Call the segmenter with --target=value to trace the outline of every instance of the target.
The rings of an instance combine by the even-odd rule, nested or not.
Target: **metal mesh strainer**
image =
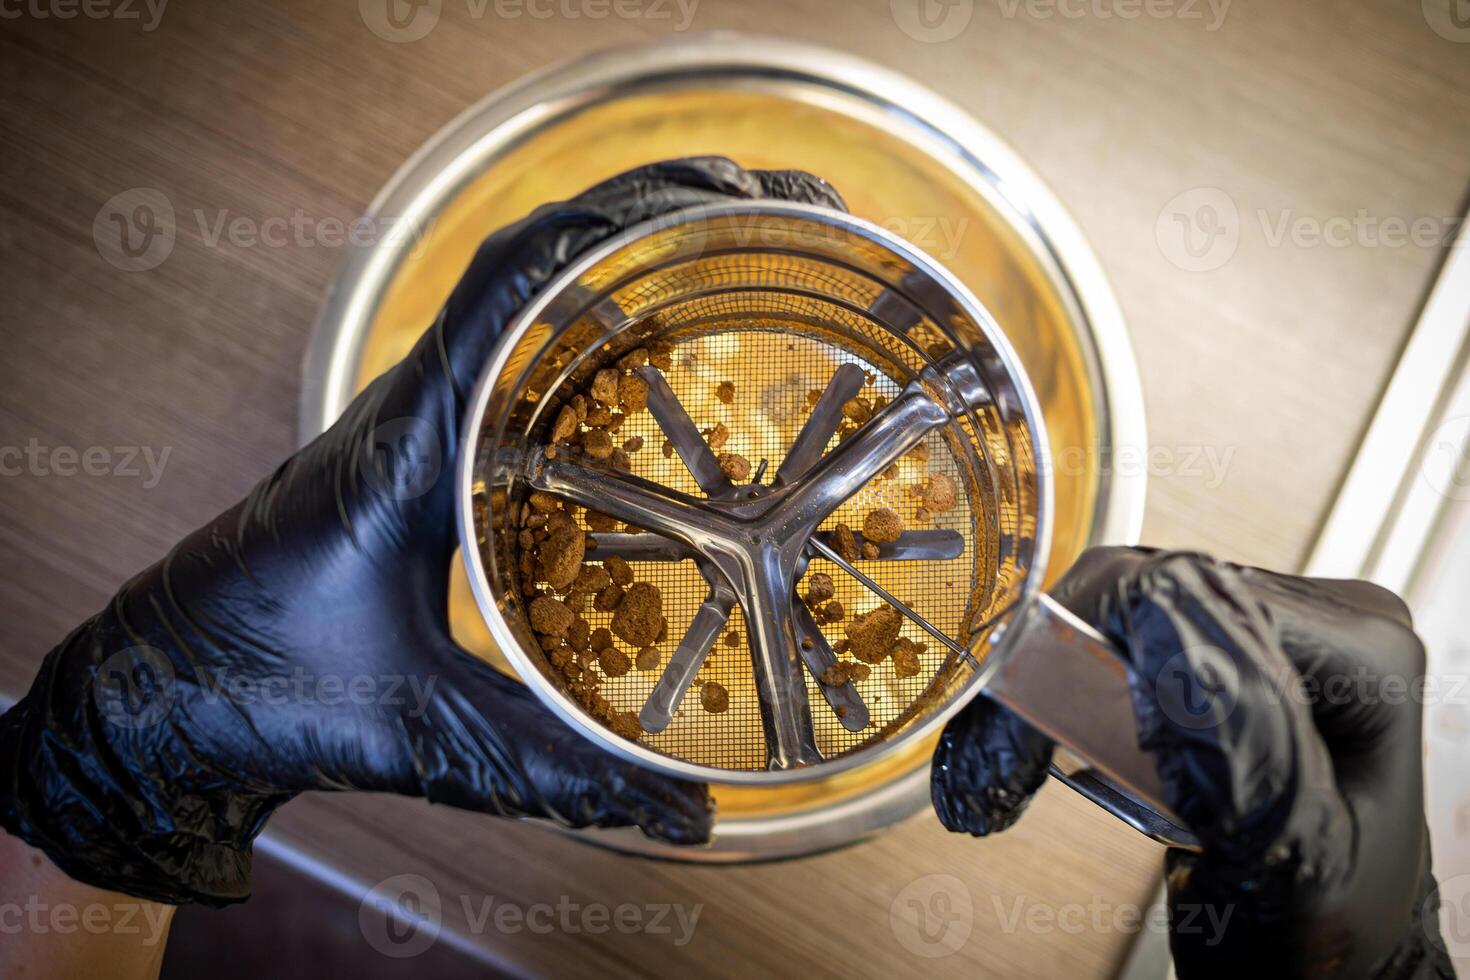
[[[941,269],[901,241],[855,218],[802,206],[762,202],[679,213],[625,234],[564,273],[507,331],[475,397],[461,473],[469,573],[492,631],[521,676],[563,718],[613,751],[682,776],[740,782],[788,781],[830,775],[921,736],[985,686],[1066,742],[1076,743],[1120,784],[1156,800],[1156,786],[1132,742],[1120,661],[1096,637],[1077,634],[1107,652],[1070,658],[1065,670],[1109,689],[1104,713],[1076,732],[1047,715],[1077,716],[1077,708],[1032,710],[1054,668],[1043,655],[1011,656],[1022,619],[1045,607],[1048,626],[1076,627],[1036,595],[1048,544],[1049,485],[1039,410],[1009,348],[982,309]],[[546,555],[575,538],[587,569],[627,560],[635,580],[657,588],[655,618],[633,611],[634,592],[587,595],[598,575],[573,585]],[[534,629],[528,606],[544,597],[566,603],[584,625],[568,633]],[[884,507],[900,517],[903,533],[871,542],[860,535],[867,518]],[[832,596],[809,602],[805,597],[818,575],[831,576]],[[937,506],[933,488],[946,477],[958,491],[951,506]],[[605,405],[609,369],[631,391]],[[552,496],[566,508],[547,520]]]

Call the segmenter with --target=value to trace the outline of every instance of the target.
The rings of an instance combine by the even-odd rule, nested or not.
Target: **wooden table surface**
[[[1201,546],[1239,560],[1290,568],[1303,558],[1441,256],[1437,233],[1463,212],[1470,167],[1470,51],[1434,5],[1310,0],[1195,2],[964,0],[927,9],[970,20],[951,40],[918,41],[896,24],[958,25],[913,19],[909,1],[719,0],[530,3],[441,0],[438,25],[414,43],[388,43],[365,26],[377,0],[181,2],[76,7],[63,0],[26,0],[0,9],[0,330],[7,381],[0,393],[0,450],[104,447],[109,473],[68,475],[64,455],[43,466],[6,453],[0,488],[0,692],[17,696],[47,649],[178,537],[234,501],[294,447],[300,357],[341,251],[322,241],[276,245],[213,240],[220,221],[352,219],[419,143],[485,93],[527,72],[604,46],[666,35],[687,27],[777,33],[847,49],[916,76],[986,121],[1038,170],[1083,227],[1116,289],[1136,344],[1157,455],[1144,536],[1151,544]],[[270,831],[358,884],[412,872],[435,882],[451,927],[490,896],[513,903],[703,903],[693,942],[678,947],[671,936],[481,931],[474,939],[510,971],[581,975],[790,974],[1100,976],[1114,970],[1131,937],[1110,915],[1071,929],[1032,910],[1147,902],[1160,852],[1060,789],[1048,789],[1017,829],[983,843],[946,835],[927,813],[872,842],[809,860],[736,870],[620,859],[537,830],[388,798],[305,797],[283,809]],[[93,243],[94,220],[110,197],[136,187],[160,190],[180,215],[178,242],[165,262],[146,272],[116,269]],[[917,959],[889,927],[912,882],[937,873],[959,876],[972,899],[973,932],[953,956]],[[1220,190],[1239,246],[1218,269],[1186,271],[1168,208],[1204,200]],[[129,474],[127,446],[167,455],[160,478]],[[1394,244],[1395,220],[1418,220],[1419,242]],[[1184,463],[1211,450],[1223,473]]]

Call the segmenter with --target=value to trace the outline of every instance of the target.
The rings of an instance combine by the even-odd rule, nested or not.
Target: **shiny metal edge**
[[[1012,213],[1021,232],[1056,279],[1085,330],[1079,333],[1102,426],[1099,449],[1104,454],[1120,446],[1148,446],[1143,397],[1132,347],[1120,309],[1095,254],[1064,208],[1013,150],[961,108],[905,76],[855,56],[799,42],[723,32],[608,50],[571,64],[551,66],[500,89],[461,113],[405,162],[368,207],[367,215],[392,215],[416,227],[474,179],[486,159],[506,149],[569,106],[594,100],[596,93],[630,88],[647,78],[747,72],[852,94],[910,123],[961,178]],[[326,296],[304,359],[299,438],[303,445],[332,424],[352,398],[356,367],[371,318],[411,242],[396,247],[346,249],[336,280]],[[838,804],[765,819],[717,822],[718,841],[687,859],[718,862],[782,858],[852,844],[928,805],[928,769],[920,769],[875,791]],[[1141,534],[1147,476],[1112,473],[1099,490],[1090,544],[1135,543]],[[631,830],[598,832],[598,843],[659,858],[681,856]],[[760,838],[759,854],[747,845]]]

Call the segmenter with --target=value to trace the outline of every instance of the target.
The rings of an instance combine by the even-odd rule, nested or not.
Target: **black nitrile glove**
[[[107,606],[48,655],[29,693],[0,722],[0,822],[78,880],[159,901],[225,904],[248,897],[252,841],[274,809],[306,789],[396,792],[495,815],[545,817],[569,827],[638,825],[653,837],[677,843],[702,843],[711,832],[711,808],[705,786],[662,778],[607,754],[560,723],[521,686],[455,646],[447,622],[448,577],[455,543],[454,459],[466,400],[501,331],[531,297],[578,255],[637,222],[674,210],[733,199],[776,197],[840,208],[843,202],[824,182],[801,173],[746,171],[724,158],[659,163],[623,174],[565,203],[548,205],[486,240],[435,323],[403,361],[363,392],[330,430],[283,463],[241,502],[177,545],[166,559],[132,579]]]
[[[1421,702],[1414,693],[1424,674],[1424,653],[1401,600],[1366,582],[1307,579],[1228,564],[1197,554],[1106,547],[1088,552],[1058,585],[1055,598],[1124,650],[1134,670],[1133,696],[1140,746],[1154,753],[1168,804],[1202,842],[1202,854],[1170,849],[1166,857],[1172,949],[1179,977],[1452,977],[1453,972],[1438,936],[1422,790]],[[932,786],[935,808],[947,828],[980,836],[1010,827],[1045,778],[1053,747],[1040,733],[983,697],[948,725],[936,752]]]

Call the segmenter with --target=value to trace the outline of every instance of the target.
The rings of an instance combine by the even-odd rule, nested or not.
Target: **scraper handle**
[[[1153,756],[1139,747],[1129,681],[1130,667],[1122,654],[1111,642],[1044,593],[1027,611],[1003,663],[983,691],[1059,744],[1075,761],[1064,758],[1051,768],[1054,776],[1139,831],[1169,846],[1198,850],[1198,841],[1168,809]]]

